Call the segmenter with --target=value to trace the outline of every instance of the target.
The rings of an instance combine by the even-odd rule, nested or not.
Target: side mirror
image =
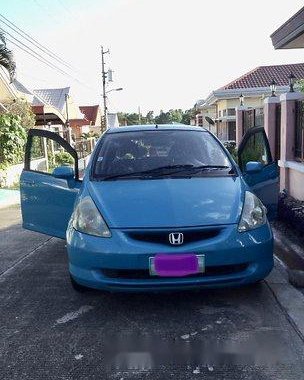
[[[250,161],[246,163],[245,169],[245,173],[251,174],[260,172],[263,168],[263,164],[260,162],[254,161]]]
[[[53,171],[52,174],[55,178],[59,178],[68,180],[74,178],[75,174],[74,170],[72,167],[68,166],[58,166],[60,167],[56,167]]]

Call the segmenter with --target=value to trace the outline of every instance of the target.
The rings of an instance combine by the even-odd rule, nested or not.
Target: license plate
[[[183,277],[199,273],[203,273],[205,269],[205,256],[192,253],[185,253],[183,254],[157,254],[153,257],[149,257],[149,269],[150,275],[164,277]]]

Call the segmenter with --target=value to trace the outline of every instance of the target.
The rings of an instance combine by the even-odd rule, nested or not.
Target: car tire
[[[264,280],[265,279],[262,279],[258,280],[254,282],[250,283],[244,286],[248,289],[257,289],[255,290],[262,288]]]
[[[75,281],[71,275],[70,274],[70,278],[71,284],[74,290],[80,293],[82,293],[90,291],[90,288],[86,287],[82,285],[81,285]]]

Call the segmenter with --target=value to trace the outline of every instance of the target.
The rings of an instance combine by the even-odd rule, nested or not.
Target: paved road
[[[303,342],[291,324],[266,283],[258,287],[168,294],[135,294],[131,295],[103,293],[94,291],[84,294],[74,293],[69,283],[64,241],[21,230],[18,207],[7,210],[0,210],[0,377],[5,380],[44,379],[190,379],[246,379],[297,380],[304,379],[303,370],[304,347]],[[124,345],[124,350],[129,352],[129,367],[145,362],[144,368],[134,368],[128,370],[124,367],[112,368],[106,365],[108,352],[111,360],[116,354],[110,350]],[[215,361],[215,354],[209,355],[213,351],[220,351],[225,345],[242,353],[234,357],[246,363],[218,365]],[[272,353],[272,364],[277,359],[277,364],[265,365],[249,365],[253,353],[246,350],[248,340],[252,349],[254,339],[257,346],[255,355],[268,362]],[[169,354],[176,351],[174,363],[168,364]],[[183,363],[186,357],[191,357],[193,362]],[[150,355],[145,353],[149,347]],[[183,354],[178,360],[178,354]],[[123,362],[128,362],[125,356]]]

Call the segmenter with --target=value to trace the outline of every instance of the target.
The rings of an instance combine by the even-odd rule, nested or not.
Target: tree
[[[139,117],[138,113],[124,113],[120,112],[122,113],[118,113],[119,124],[122,126],[126,125],[130,125],[139,124]]]
[[[162,109],[158,115],[154,116],[154,112],[149,110],[145,116],[141,115],[141,124],[170,124],[177,123],[190,124],[191,118],[195,116],[195,110],[191,109],[184,111],[181,109],[171,109],[165,113]],[[119,124],[122,126],[126,125],[130,125],[139,124],[139,115],[136,113],[118,113]]]
[[[149,124],[153,124],[154,122],[154,112],[152,111],[148,111],[145,118],[146,119],[146,123]]]
[[[12,51],[7,48],[6,44],[6,40],[3,33],[1,31],[0,34],[0,65],[5,68],[8,71],[10,78],[11,83],[13,81],[15,76],[16,67],[15,60],[14,62]]]
[[[34,128],[36,120],[35,119],[35,115],[32,110],[31,106],[25,99],[17,98],[19,99],[14,99],[12,102],[5,104],[5,106],[9,113],[20,117],[22,127],[26,129]]]
[[[155,123],[158,124],[166,124],[170,123],[170,116],[169,112],[165,112],[162,110],[161,110],[159,115],[155,117]]]
[[[192,108],[183,112],[182,121],[183,124],[190,125],[191,119],[196,117],[195,116],[196,112],[194,108]]]
[[[171,123],[181,123],[182,121],[183,115],[183,111],[180,109],[172,109],[170,110],[169,111],[169,118]]]

